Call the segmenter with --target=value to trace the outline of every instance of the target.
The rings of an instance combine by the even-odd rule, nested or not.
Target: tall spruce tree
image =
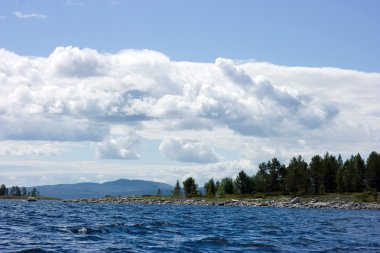
[[[307,193],[309,186],[309,181],[308,177],[306,173],[307,167],[308,166],[301,156],[296,157],[298,158],[294,157],[292,158],[287,168],[287,175],[285,180],[287,192],[288,190],[290,193],[299,194],[303,194]]]
[[[313,156],[309,165],[309,172],[311,188],[311,192],[312,194],[319,193],[319,189],[320,185],[324,183],[323,178],[323,164],[322,157],[318,155],[314,155],[316,156]]]
[[[367,179],[369,186],[379,192],[380,190],[380,154],[374,151],[370,153],[367,159],[366,165],[367,169]]]
[[[235,181],[236,188],[239,194],[249,194],[253,193],[253,180],[242,170],[238,175]]]
[[[273,192],[282,190],[284,185],[283,186],[286,175],[286,169],[285,165],[281,164],[277,158],[273,158],[273,159],[267,162],[267,166],[269,174],[269,191]]]
[[[336,189],[336,176],[339,166],[338,162],[335,156],[331,155],[327,152],[326,153],[324,157],[322,162],[323,168],[323,183],[325,187],[326,192],[330,193],[335,191]]]
[[[357,192],[361,192],[365,189],[366,179],[366,169],[364,160],[361,157],[359,153],[354,157],[354,161],[355,175],[354,185],[356,193]]]
[[[344,181],[344,175],[345,177],[344,171],[344,167],[342,167],[338,169],[336,177],[336,188],[337,192],[341,193],[345,192]]]
[[[356,173],[354,165],[354,158],[352,155],[351,158],[344,163],[343,168],[343,178],[344,192],[354,192],[355,190],[355,186],[354,182]]]
[[[211,179],[206,183],[205,182],[204,189],[206,193],[206,196],[210,197],[214,197],[216,193],[216,188],[213,178]]]
[[[256,191],[264,193],[269,191],[270,187],[270,176],[268,172],[268,167],[266,163],[262,163],[260,164],[259,165],[259,169],[254,178],[256,189]]]
[[[172,192],[172,196],[177,198],[182,196],[182,192],[179,181],[178,179],[176,182],[176,184]]]

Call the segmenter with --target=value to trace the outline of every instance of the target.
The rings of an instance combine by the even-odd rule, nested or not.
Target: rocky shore
[[[313,208],[336,209],[359,210],[380,210],[380,203],[361,203],[342,201],[338,201],[322,202],[317,199],[309,200],[305,200],[298,197],[291,199],[268,200],[254,199],[239,200],[233,199],[223,201],[219,200],[190,199],[160,198],[153,199],[148,198],[138,197],[106,196],[106,197],[95,199],[88,199],[70,200],[65,202],[84,203],[105,203],[128,204],[145,204],[168,205],[192,205],[215,206],[237,206],[266,207],[289,208]]]

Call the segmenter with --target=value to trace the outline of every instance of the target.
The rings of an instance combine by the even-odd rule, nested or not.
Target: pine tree
[[[310,178],[311,188],[311,193],[319,193],[319,187],[322,183],[323,185],[323,173],[322,169],[323,169],[322,161],[322,157],[318,155],[314,155],[316,156],[313,156],[309,165],[309,170],[308,170]]]
[[[206,195],[209,197],[214,197],[216,193],[216,188],[213,178],[211,179],[206,183],[205,184],[204,188],[206,192]]]
[[[354,157],[354,162],[355,174],[356,172],[354,183],[355,191],[358,192],[362,192],[365,188],[366,170],[364,161],[361,157],[359,153]]]
[[[323,166],[323,183],[325,187],[326,192],[334,192],[336,189],[336,176],[339,166],[338,162],[335,156],[330,155],[326,152],[325,156],[324,156],[322,164]]]
[[[336,182],[337,192],[342,193],[345,191],[344,182],[344,169],[343,167],[338,170],[336,178]]]
[[[284,182],[286,175],[286,166],[280,163],[277,158],[273,158],[272,160],[267,162],[267,166],[269,174],[269,191],[273,192],[274,191],[279,191],[283,189],[284,187]]]
[[[218,179],[215,184],[215,189],[217,194],[219,191],[220,186],[220,182]]]
[[[352,155],[351,158],[344,163],[343,168],[343,176],[344,192],[353,192],[355,191],[354,182],[356,171],[355,173],[354,162],[354,158]]]
[[[307,163],[303,160],[301,156],[296,157],[293,157],[289,164],[287,168],[287,175],[285,180],[287,192],[288,191],[291,193],[299,194],[303,194],[307,193],[309,186],[309,181],[308,177],[306,173],[307,167]]]
[[[178,181],[177,179],[176,184],[172,192],[172,196],[177,198],[182,196],[182,191],[179,183],[179,179]]]
[[[254,178],[255,183],[256,187],[256,191],[264,193],[269,191],[270,187],[270,176],[268,173],[268,168],[266,163],[263,163],[259,164],[259,169]]]
[[[218,188],[218,194],[224,196],[224,195],[233,194],[235,193],[235,186],[232,178],[228,177],[221,179],[220,186]]]
[[[0,196],[3,196],[7,195],[7,189],[5,185],[3,183],[0,187]]]
[[[380,154],[374,151],[372,152],[371,152],[367,159],[366,168],[367,166],[367,179],[369,186],[377,191],[380,191]]]
[[[236,188],[239,194],[249,194],[253,193],[253,180],[242,170],[238,175],[235,181]]]
[[[186,197],[193,197],[198,195],[197,188],[198,187],[195,181],[192,177],[188,177],[184,182],[183,180],[183,187],[184,193]]]

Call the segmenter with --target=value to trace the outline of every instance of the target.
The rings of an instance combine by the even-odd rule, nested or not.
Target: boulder
[[[293,198],[290,202],[292,204],[297,204],[301,202],[303,200],[299,197],[297,197]]]

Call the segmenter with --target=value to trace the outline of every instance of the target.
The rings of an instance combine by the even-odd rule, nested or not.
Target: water
[[[12,201],[1,200],[0,205],[0,252],[229,252],[376,252],[380,252],[380,211],[361,211],[306,209],[289,209],[254,207],[175,206],[171,205],[131,205],[67,203],[43,201],[34,202]]]

